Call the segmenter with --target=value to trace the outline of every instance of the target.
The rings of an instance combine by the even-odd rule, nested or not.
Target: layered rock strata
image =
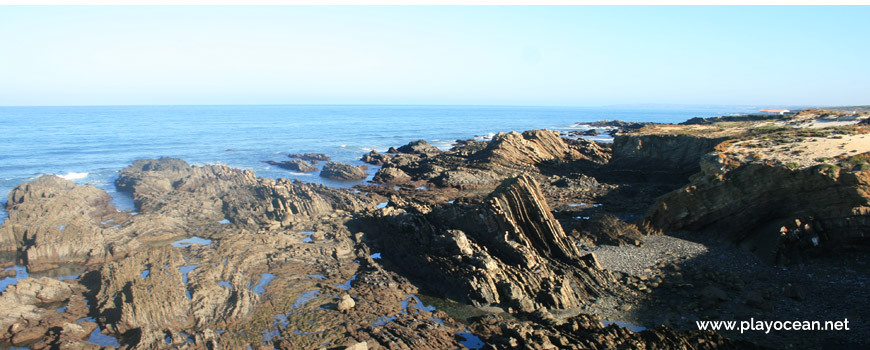
[[[426,215],[389,207],[377,212],[370,222],[373,239],[384,247],[383,256],[404,274],[415,277],[426,286],[457,300],[464,300],[479,305],[495,305],[529,314],[541,308],[566,309],[577,307],[590,295],[596,296],[620,290],[609,273],[599,268],[593,255],[582,255],[554,218],[534,179],[528,175],[507,180],[487,197],[482,204],[474,206],[448,206],[435,208]]]
[[[610,155],[594,142],[582,140],[570,142],[563,140],[557,132],[546,130],[535,130],[522,133],[513,132],[497,134],[489,143],[475,142],[461,142],[450,151],[439,154],[428,153],[421,157],[417,154],[408,154],[402,153],[390,158],[377,158],[384,165],[375,176],[375,181],[385,183],[402,183],[412,181],[424,181],[436,186],[467,189],[482,188],[492,189],[500,184],[501,180],[524,173],[539,173],[542,168],[563,166],[568,163],[599,164],[606,163]]]

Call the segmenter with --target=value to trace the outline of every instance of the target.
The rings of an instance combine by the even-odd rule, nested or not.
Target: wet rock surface
[[[821,180],[813,173],[781,173],[780,169],[750,168],[682,177],[630,176],[626,173],[682,174],[695,168],[708,170],[705,151],[668,152],[689,144],[708,146],[715,141],[646,136],[639,130],[623,137],[638,137],[615,145],[560,138],[556,132],[540,130],[496,135],[490,142],[460,141],[448,152],[437,152],[421,141],[381,154],[371,151],[363,160],[381,166],[373,184],[344,189],[255,176],[253,172],[219,165],[195,166],[169,158],[136,161],[120,173],[115,185],[133,196],[137,212],[117,211],[102,190],[47,175],[10,192],[7,219],[0,228],[0,250],[20,264],[32,271],[50,272],[61,264],[79,262],[87,272],[67,278],[25,278],[2,271],[15,281],[0,296],[0,347],[25,346],[34,349],[247,349],[459,349],[560,349],[663,348],[710,349],[866,347],[867,254],[862,245],[866,174],[850,170]],[[853,332],[698,332],[695,320],[749,320],[850,320]],[[738,229],[773,226],[788,244],[776,244],[778,256],[802,257],[779,266],[759,252],[757,240],[732,234]],[[791,221],[783,222],[764,209],[776,203]],[[644,157],[667,165],[643,165]],[[809,234],[819,234],[820,251]],[[323,162],[321,155],[298,155]]]
[[[315,172],[319,170],[308,162],[303,160],[291,160],[289,161],[265,161],[265,163],[283,168],[288,170],[300,172]]]
[[[320,161],[324,161],[329,162],[331,159],[328,155],[320,153],[306,153],[302,154],[298,153],[287,154],[289,158],[301,160],[311,162],[312,164],[316,164]]]

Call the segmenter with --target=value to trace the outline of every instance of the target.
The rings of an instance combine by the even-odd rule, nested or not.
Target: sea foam
[[[63,175],[58,175],[58,176],[67,180],[73,180],[82,179],[88,176],[88,172],[68,172],[67,174]]]

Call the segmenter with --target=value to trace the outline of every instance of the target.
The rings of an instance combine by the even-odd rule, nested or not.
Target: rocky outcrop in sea
[[[0,228],[0,250],[15,257],[2,266],[10,284],[0,296],[0,347],[23,346],[33,349],[322,349],[590,349],[633,348],[731,349],[867,345],[861,293],[866,252],[869,165],[863,166],[868,150],[818,163],[781,150],[784,137],[792,148],[861,139],[869,131],[857,125],[801,137],[800,129],[730,129],[714,124],[677,126],[623,125],[632,132],[617,135],[612,145],[571,138],[546,130],[497,134],[490,142],[461,141],[445,153],[420,140],[390,152],[364,154],[362,160],[381,167],[370,184],[336,188],[281,179],[258,178],[253,172],[220,165],[195,166],[173,158],[139,160],[121,171],[115,186],[133,196],[136,211],[118,211],[103,190],[48,175],[18,186],[9,194],[8,217]],[[751,333],[698,331],[693,321],[778,317],[814,319],[850,318],[854,333]],[[357,166],[329,162],[322,169],[344,180],[360,179]],[[757,158],[748,150],[764,149],[781,158]],[[325,155],[298,155],[314,160],[329,160]]]

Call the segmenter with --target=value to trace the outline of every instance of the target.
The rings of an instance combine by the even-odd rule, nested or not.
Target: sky
[[[0,106],[42,105],[257,104],[412,104],[596,106],[646,104],[790,106],[870,104],[870,23],[870,7],[786,6],[363,6],[0,6]]]

